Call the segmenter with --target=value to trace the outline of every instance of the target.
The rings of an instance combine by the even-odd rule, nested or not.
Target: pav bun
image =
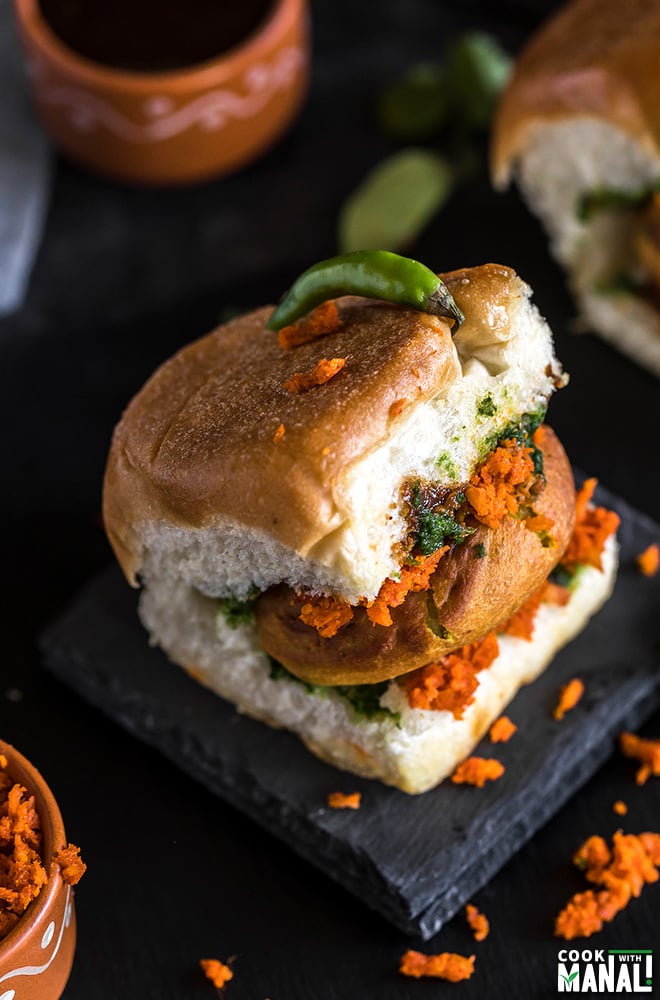
[[[495,186],[504,189],[514,176],[532,210],[542,219],[549,236],[553,255],[566,267],[583,328],[595,332],[660,376],[660,315],[658,291],[660,280],[649,267],[638,246],[646,193],[649,199],[660,183],[660,76],[657,65],[660,48],[660,4],[655,0],[574,0],[560,9],[534,36],[520,55],[510,84],[505,91],[494,122],[492,146],[492,173]],[[584,212],[585,199],[605,195],[603,211]]]

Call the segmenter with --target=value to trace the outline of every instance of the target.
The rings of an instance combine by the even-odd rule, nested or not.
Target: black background
[[[386,79],[415,61],[437,58],[453,33],[474,26],[495,32],[513,53],[553,4],[521,2],[441,4],[426,0],[378,3],[314,0],[314,73],[309,101],[292,131],[268,157],[238,175],[188,191],[133,191],[89,176],[63,161],[56,165],[50,214],[26,304],[19,314],[0,322],[0,371],[3,544],[2,607],[4,659],[0,692],[0,734],[38,764],[59,799],[70,839],[81,845],[90,869],[76,893],[80,943],[65,1000],[205,997],[213,993],[197,969],[200,956],[235,957],[235,977],[225,992],[236,1000],[431,997],[458,991],[462,997],[554,997],[557,943],[552,936],[553,917],[582,881],[568,861],[577,844],[592,832],[608,835],[623,823],[610,809],[618,797],[630,804],[625,830],[659,829],[660,793],[657,781],[636,789],[633,765],[617,755],[475,899],[493,923],[487,942],[476,946],[459,916],[422,949],[477,952],[477,974],[461,986],[403,980],[396,972],[401,952],[416,945],[261,830],[119,729],[42,671],[35,642],[41,629],[111,556],[100,525],[100,481],[111,430],[125,403],[156,364],[180,345],[209,329],[229,306],[245,307],[274,300],[301,269],[335,251],[336,216],[343,201],[370,167],[395,147],[373,125],[373,98]],[[659,520],[657,433],[660,422],[657,381],[594,337],[570,335],[572,311],[563,277],[548,255],[544,235],[513,193],[493,195],[484,175],[459,194],[411,248],[412,255],[439,270],[494,260],[514,266],[530,284],[555,333],[558,353],[573,379],[554,401],[549,415],[574,462]],[[660,889],[652,886],[592,942],[603,948],[651,948],[659,933]],[[658,715],[642,731],[660,736]]]

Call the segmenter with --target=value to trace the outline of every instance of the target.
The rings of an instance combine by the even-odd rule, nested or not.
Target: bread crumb
[[[427,977],[439,978],[451,982],[458,982],[469,979],[474,971],[475,955],[467,957],[453,953],[441,953],[433,955],[427,955],[410,949],[401,958],[399,970],[402,975],[416,978]]]
[[[651,577],[656,575],[660,566],[660,547],[656,544],[651,544],[641,553],[636,558],[637,564],[642,573],[647,577]]]
[[[469,903],[466,907],[466,918],[468,925],[473,932],[474,939],[479,942],[484,940],[488,936],[490,929],[489,921],[485,915],[479,911],[477,907]]]
[[[505,769],[501,762],[492,758],[482,758],[474,756],[468,758],[459,765],[451,776],[451,782],[458,784],[468,784],[480,788],[484,786],[486,782],[498,780],[504,773]]]
[[[553,715],[556,720],[561,721],[567,713],[573,709],[578,703],[582,697],[584,692],[584,683],[578,678],[573,678],[569,683],[561,688],[558,703],[554,710]]]
[[[506,716],[502,716],[491,725],[489,732],[489,737],[492,743],[508,742],[517,730],[517,726]]]
[[[272,439],[274,443],[278,443],[285,436],[286,430],[284,423],[280,423],[275,432]]]
[[[613,809],[614,813],[621,816],[625,816],[628,812],[628,808],[625,802],[618,800],[613,803]]]
[[[642,765],[636,774],[636,781],[638,785],[643,785],[650,776],[660,776],[660,740],[652,740],[643,738],[631,733],[624,732],[620,734],[619,741],[621,751],[626,757],[639,760]]]
[[[321,358],[310,371],[303,373],[296,373],[283,383],[284,389],[293,394],[298,394],[325,383],[335,376],[344,366],[347,358],[335,358],[329,359]]]
[[[230,967],[217,959],[201,959],[199,964],[205,976],[216,988],[221,989],[233,978],[234,974]]]
[[[347,794],[335,791],[328,794],[327,804],[330,808],[337,809],[351,809],[356,810],[360,808],[361,802],[361,792]]]

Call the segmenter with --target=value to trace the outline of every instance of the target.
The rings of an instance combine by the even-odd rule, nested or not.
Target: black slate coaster
[[[596,499],[620,513],[621,568],[614,596],[581,636],[563,650],[543,676],[518,694],[507,713],[520,729],[509,744],[494,747],[487,743],[478,752],[500,758],[507,768],[503,779],[480,790],[448,783],[415,798],[377,783],[339,772],[310,755],[296,737],[237,714],[230,705],[197,684],[156,649],[150,648],[135,613],[136,597],[114,567],[92,581],[42,639],[47,668],[138,737],[159,749],[190,775],[255,819],[405,932],[431,937],[607,759],[622,728],[636,728],[660,703],[658,659],[660,578],[644,579],[633,560],[650,542],[660,541],[660,526],[601,489]],[[578,706],[559,724],[551,717],[560,686],[576,675],[585,681],[585,694]],[[335,811],[324,807],[328,791],[362,791],[360,811]]]

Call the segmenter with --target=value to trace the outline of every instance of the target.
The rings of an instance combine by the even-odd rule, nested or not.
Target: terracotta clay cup
[[[260,26],[242,42],[216,58],[192,66],[165,72],[141,72],[118,69],[88,60],[61,41],[42,17],[38,0],[14,0],[15,14],[30,73],[32,92],[38,115],[54,142],[72,159],[91,170],[118,180],[147,185],[175,185],[195,182],[233,171],[259,156],[282,134],[297,113],[307,88],[309,63],[308,0],[277,0]]]
[[[63,992],[72,966],[76,935],[76,931],[72,888],[63,883],[59,866],[51,860],[53,853],[67,845],[61,814],[52,793],[37,769],[12,747],[0,741],[0,754],[4,754],[8,761],[7,771],[13,781],[22,785],[33,795],[41,824],[43,857],[49,872],[48,881],[16,925],[0,942],[0,1000],[57,1000]]]

